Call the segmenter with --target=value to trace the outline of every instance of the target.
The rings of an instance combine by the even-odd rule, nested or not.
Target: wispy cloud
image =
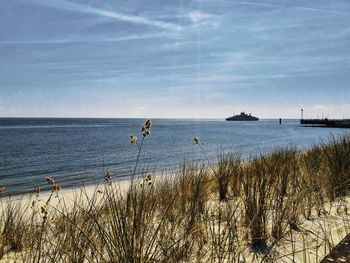
[[[296,7],[291,7],[293,8],[302,10],[306,11],[322,13],[333,14],[346,15],[350,15],[350,12],[346,12],[335,10],[329,10],[314,8],[303,7],[295,6]]]
[[[0,41],[0,45],[23,44],[64,44],[81,43],[85,43],[108,42],[117,42],[128,41],[146,39],[157,38],[165,36],[165,34],[163,33],[158,33],[154,34],[143,34],[132,35],[121,37],[116,37],[82,38],[77,38],[71,37],[73,38],[57,39],[48,39],[26,40],[16,40],[4,41]]]
[[[297,9],[305,11],[315,12],[331,14],[348,15],[350,15],[350,12],[346,12],[337,10],[327,9],[313,8],[297,6],[285,5],[277,4],[265,3],[257,2],[239,1],[235,1],[225,0],[233,4],[241,5],[245,5],[262,6],[269,7],[288,8]]]
[[[190,12],[188,16],[193,23],[195,27],[202,26],[206,26],[217,27],[219,24],[216,18],[216,16],[198,11],[192,11],[194,12]]]
[[[312,105],[308,107],[304,107],[304,114],[306,114],[306,118],[319,118],[323,117],[332,119],[333,118],[346,118],[346,119],[350,118],[350,115],[348,114],[350,110],[350,104],[331,104],[327,103],[329,104],[320,104]]]
[[[183,28],[178,25],[161,21],[153,20],[146,17],[138,16],[131,15],[113,11],[76,3],[60,0],[37,0],[42,4],[44,4],[56,8],[68,10],[83,13],[87,13],[118,20],[132,23],[145,25],[158,27],[163,29],[179,31]]]
[[[188,78],[184,78],[184,81],[195,83],[216,83],[231,82],[238,81],[242,80],[247,79],[247,76],[242,75],[226,74],[212,74],[210,75],[200,76]]]
[[[317,104],[315,105],[311,108],[315,110],[320,109],[324,109],[325,107],[325,106],[321,104]]]

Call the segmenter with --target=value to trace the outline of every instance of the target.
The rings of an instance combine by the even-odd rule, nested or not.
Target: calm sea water
[[[87,185],[103,183],[104,173],[108,168],[114,180],[128,180],[134,168],[138,150],[137,146],[129,144],[129,134],[131,133],[138,137],[138,143],[142,138],[141,129],[144,119],[74,119],[48,118],[0,118],[0,187],[6,187],[6,193],[16,193],[30,191],[39,185],[46,187],[45,176],[51,177],[64,188],[72,187],[83,184]],[[277,120],[261,120],[257,122],[228,122],[221,120],[153,119],[150,136],[145,139],[139,167],[145,172],[160,173],[166,171],[176,170],[184,160],[196,160],[204,158],[198,146],[194,144],[193,137],[195,136],[205,143],[204,149],[210,160],[215,160],[220,148],[227,152],[236,152],[246,158],[260,153],[267,154],[277,147],[295,146],[300,150],[304,150],[321,140],[327,140],[331,133],[336,136],[349,130],[322,128],[307,128],[299,126],[299,120],[284,120],[281,126]]]

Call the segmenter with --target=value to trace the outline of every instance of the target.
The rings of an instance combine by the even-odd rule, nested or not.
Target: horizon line
[[[26,119],[187,119],[208,120],[217,120],[221,119],[225,120],[226,117],[205,118],[191,117],[88,117],[84,116],[86,117],[73,116],[75,117],[69,116],[43,116],[39,117],[35,116],[0,116],[0,119],[6,119],[4,118],[11,119],[9,118]],[[280,119],[280,117],[266,117],[260,118],[259,116],[259,120]],[[301,119],[299,118],[281,118],[282,120],[285,119],[293,120],[296,119]]]

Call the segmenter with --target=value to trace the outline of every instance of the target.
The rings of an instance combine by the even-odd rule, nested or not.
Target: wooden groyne
[[[341,128],[350,128],[350,119],[330,119],[324,118],[326,119],[300,119],[300,124],[302,125],[316,127],[322,127]]]
[[[324,263],[343,262],[350,262],[350,234],[349,234],[335,247],[334,248],[320,263]]]

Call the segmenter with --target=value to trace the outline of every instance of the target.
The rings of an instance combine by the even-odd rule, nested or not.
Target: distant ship
[[[226,118],[226,121],[257,121],[260,119],[256,117],[255,117],[250,114],[246,114],[243,112],[242,111],[240,115],[237,115]]]

